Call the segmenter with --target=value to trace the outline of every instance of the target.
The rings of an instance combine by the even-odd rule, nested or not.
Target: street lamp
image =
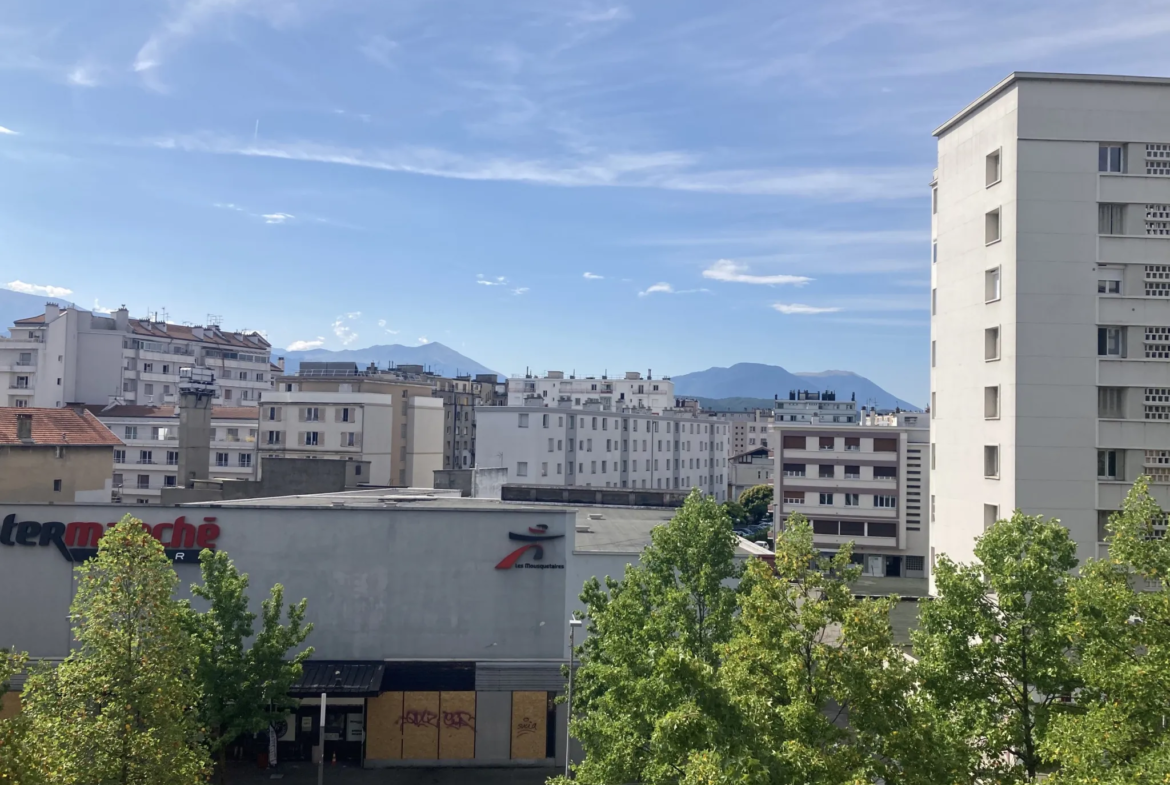
[[[566,724],[565,749],[565,778],[571,778],[570,770],[571,748],[570,741],[571,737],[570,726],[572,715],[572,701],[573,667],[575,640],[575,630],[583,626],[582,620],[577,618],[569,618],[570,645],[568,667],[568,674]]]

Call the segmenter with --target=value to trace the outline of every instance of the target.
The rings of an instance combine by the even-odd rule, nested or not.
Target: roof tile
[[[32,408],[0,407],[0,444],[17,445],[21,444],[111,446],[121,445],[122,441],[85,408]],[[22,416],[32,417],[31,443],[17,438],[18,428],[18,419]]]

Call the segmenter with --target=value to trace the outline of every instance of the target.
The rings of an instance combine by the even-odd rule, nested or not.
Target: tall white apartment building
[[[106,404],[112,401],[147,406],[177,403],[178,370],[184,366],[207,367],[215,372],[218,401],[227,406],[255,406],[262,394],[272,389],[280,368],[270,363],[270,344],[257,333],[227,332],[216,326],[188,326],[131,317],[124,307],[107,316],[48,302],[43,314],[17,320],[9,330],[10,338],[0,339],[0,393],[8,406],[54,408],[71,403]]]
[[[114,404],[105,406],[91,405],[86,408],[124,443],[115,450],[112,482],[115,500],[129,504],[159,504],[163,488],[179,488],[179,416],[176,406],[146,406]],[[212,430],[209,476],[214,478],[251,479],[255,477],[256,465],[257,407],[213,407],[211,420]]]
[[[1119,508],[1130,483],[1142,472],[1152,476],[1152,492],[1163,507],[1170,505],[1170,79],[1015,72],[937,129],[938,167],[932,187],[931,400],[932,459],[931,552],[970,562],[975,540],[989,523],[1016,510],[1058,517],[1075,538],[1081,560],[1099,554],[1105,517]]]
[[[490,468],[508,468],[508,482],[533,485],[666,489],[698,489],[720,501],[726,500],[729,426],[725,421],[702,414],[666,412],[655,415],[645,408],[606,409],[594,404],[580,409],[571,407],[551,408],[536,404],[524,407],[487,407],[478,411],[478,466]]]
[[[674,384],[669,378],[654,379],[648,374],[644,379],[640,372],[626,372],[622,378],[565,376],[564,371],[548,371],[545,377],[529,375],[507,379],[507,405],[511,407],[524,406],[558,407],[563,403],[577,409],[591,402],[599,402],[603,408],[645,408],[657,413],[675,407]]]

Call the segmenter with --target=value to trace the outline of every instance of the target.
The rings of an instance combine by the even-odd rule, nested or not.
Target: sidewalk
[[[503,768],[424,768],[420,767],[377,769],[367,769],[339,764],[325,767],[324,785],[543,785],[548,778],[558,773],[557,769]],[[253,766],[237,764],[231,766],[228,779],[229,785],[255,785],[259,783],[289,785],[317,785],[317,767],[307,763],[289,763],[281,765],[277,771],[262,771]]]

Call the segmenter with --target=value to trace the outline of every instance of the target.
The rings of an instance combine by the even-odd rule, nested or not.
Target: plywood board
[[[476,693],[468,691],[445,691],[441,693],[440,704],[439,758],[444,760],[465,759],[474,759],[475,752]]]
[[[545,759],[547,751],[547,721],[548,701],[547,692],[543,691],[513,691],[511,728],[512,726],[511,759]]]
[[[440,692],[404,692],[404,698],[401,724],[403,744],[402,756],[403,760],[433,760],[438,758],[438,748]]]
[[[367,703],[367,723],[366,756],[367,760],[400,760],[402,756],[402,730],[403,692],[386,692],[374,698],[369,699]]]

